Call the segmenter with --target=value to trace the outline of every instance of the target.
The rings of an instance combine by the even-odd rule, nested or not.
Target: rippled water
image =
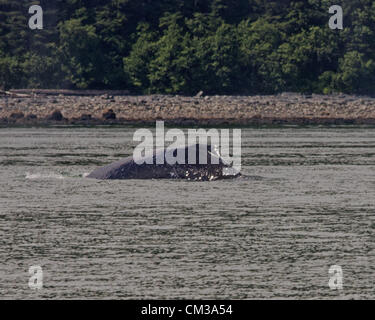
[[[0,298],[161,298],[230,298],[237,299],[268,298],[354,298],[375,298],[375,196],[375,128],[242,128],[242,170],[245,175],[263,177],[223,181],[199,182],[162,180],[96,181],[83,176],[95,168],[132,154],[134,128],[4,128],[0,129]],[[34,265],[42,266],[44,274],[44,288],[38,291],[30,290],[28,268]],[[331,290],[328,285],[329,277],[328,270],[331,265],[340,265],[343,271],[343,291]]]

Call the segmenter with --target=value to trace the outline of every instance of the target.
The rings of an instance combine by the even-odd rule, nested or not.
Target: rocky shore
[[[0,125],[4,126],[19,125],[41,125],[60,124],[65,125],[132,124],[151,124],[158,120],[164,120],[167,124],[182,125],[256,125],[288,124],[295,125],[320,124],[364,124],[375,125],[375,98],[363,96],[352,96],[340,94],[334,95],[305,95],[290,93],[268,96],[206,96],[201,92],[195,97],[164,95],[134,96],[121,94],[116,92],[73,93],[65,92],[59,93],[41,90],[37,91],[25,91],[18,90],[0,94]]]

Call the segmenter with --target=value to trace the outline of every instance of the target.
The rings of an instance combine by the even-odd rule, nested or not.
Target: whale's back
[[[134,167],[135,163],[133,160],[133,157],[130,156],[103,167],[98,168],[88,175],[87,178],[100,179],[115,179],[115,177],[119,175],[118,174],[122,172],[126,176],[127,173],[131,172],[132,167]]]
[[[174,157],[178,150],[185,151],[185,162],[182,164],[177,163],[173,164],[168,164],[166,157],[168,151],[164,150],[156,152],[149,158],[145,159],[143,163],[138,162],[131,156],[97,169],[91,173],[86,177],[97,179],[171,179],[171,178],[195,180],[214,180],[222,178],[228,178],[232,175],[225,175],[225,170],[231,167],[225,164],[219,154],[215,152],[210,145],[197,144],[182,149],[172,149]],[[199,159],[203,151],[206,155],[207,162],[200,164]],[[190,157],[189,156],[189,150],[195,159],[195,164],[189,164]],[[164,164],[157,164],[157,158],[164,158]],[[240,173],[236,173],[232,176],[238,176]]]

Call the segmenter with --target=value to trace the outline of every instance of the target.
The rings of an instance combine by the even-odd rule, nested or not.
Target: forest
[[[286,91],[328,94],[338,92],[358,94],[373,94],[375,90],[375,2],[371,0],[307,0],[303,1],[293,0],[120,0],[52,0],[29,1],[23,0],[0,0],[0,88],[127,89],[134,93],[145,94],[155,93],[193,95],[202,90],[205,94],[234,95],[273,94]],[[331,5],[341,5],[344,13],[344,30],[331,30],[327,24],[331,15],[328,11]],[[41,5],[43,12],[43,30],[31,30],[28,25],[30,15],[27,10],[33,4]]]

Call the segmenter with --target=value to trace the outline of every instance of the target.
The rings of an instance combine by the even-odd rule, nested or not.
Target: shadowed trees
[[[119,89],[129,89],[142,93],[194,94],[201,90],[211,94],[269,94],[286,91],[328,93],[339,92],[373,94],[375,87],[375,4],[372,0],[342,1],[344,13],[344,30],[331,30],[328,26],[330,0],[287,0],[279,1],[241,0],[159,0],[59,0],[21,1],[1,0],[0,5],[0,86],[8,87]],[[33,4],[41,5],[44,12],[44,30],[29,30],[28,25],[28,8]]]

